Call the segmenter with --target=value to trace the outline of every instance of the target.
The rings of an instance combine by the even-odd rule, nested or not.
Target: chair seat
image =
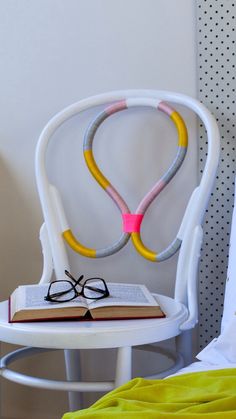
[[[153,294],[166,314],[166,318],[154,319],[128,320],[85,321],[45,322],[13,323],[8,323],[8,301],[4,301],[0,303],[0,340],[8,343],[26,346],[55,349],[78,349],[109,348],[140,345],[157,342],[171,338],[180,334],[180,325],[188,318],[188,311],[186,307],[172,298],[157,294]]]

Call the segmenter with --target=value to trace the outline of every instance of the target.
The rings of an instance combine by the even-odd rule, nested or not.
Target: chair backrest
[[[41,238],[44,254],[44,271],[41,281],[49,281],[53,268],[57,277],[63,278],[65,269],[70,269],[67,252],[67,245],[84,256],[95,258],[108,256],[120,250],[131,237],[134,246],[141,255],[154,262],[159,262],[168,258],[179,250],[175,288],[175,298],[189,307],[189,318],[185,326],[187,328],[192,327],[197,321],[197,272],[202,236],[202,223],[216,174],[219,158],[219,131],[215,120],[206,107],[196,100],[185,95],[166,91],[146,90],[127,90],[110,92],[87,98],[71,105],[60,112],[49,121],[42,132],[39,139],[36,152],[36,179],[45,222],[41,230]],[[143,199],[135,212],[131,214],[127,204],[103,174],[96,163],[93,153],[93,139],[99,126],[111,115],[124,109],[138,106],[146,106],[155,108],[164,113],[173,121],[178,133],[178,145],[176,157],[168,170]],[[100,105],[104,106],[89,126],[84,137],[84,155],[88,168],[99,184],[113,200],[121,212],[123,220],[123,231],[120,238],[115,244],[103,249],[89,249],[78,241],[69,226],[59,192],[56,187],[49,182],[46,167],[46,155],[50,139],[58,128],[70,118],[84,111]],[[193,191],[176,237],[172,243],[160,253],[148,249],[141,239],[140,228],[144,214],[151,203],[172,178],[184,160],[188,141],[187,129],[181,115],[171,106],[176,104],[185,106],[194,112],[200,118],[206,129],[208,141],[208,152],[203,173],[198,187]]]

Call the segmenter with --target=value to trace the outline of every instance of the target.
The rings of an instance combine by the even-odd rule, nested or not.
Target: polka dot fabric
[[[205,237],[201,254],[199,290],[200,295],[199,322],[199,349],[203,348],[216,336],[220,333],[221,319],[223,307],[225,285],[227,274],[230,230],[234,198],[235,160],[236,156],[235,149],[236,122],[235,113],[236,109],[235,102],[235,78],[236,74],[235,67],[236,62],[235,55],[236,2],[227,0],[197,0],[198,72],[199,76],[198,91],[199,98],[211,111],[217,119],[221,135],[221,158],[215,188],[212,193],[204,224]],[[199,158],[200,176],[204,166],[206,151],[205,141],[206,137],[204,127],[200,124],[199,128],[200,142]]]

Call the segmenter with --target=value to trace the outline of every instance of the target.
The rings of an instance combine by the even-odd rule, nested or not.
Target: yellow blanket
[[[127,419],[146,419],[161,418],[170,419],[178,418],[194,419],[201,418],[204,414],[207,419],[236,419],[236,369],[224,369],[180,375],[162,380],[148,380],[140,378],[136,378],[107,394],[90,407],[76,412],[66,413],[62,419],[79,419],[83,418],[88,419]]]

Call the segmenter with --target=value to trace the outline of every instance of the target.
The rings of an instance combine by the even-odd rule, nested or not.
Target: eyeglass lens
[[[103,297],[107,295],[107,292],[105,284],[101,279],[96,278],[94,279],[89,279],[85,281],[83,289],[83,294],[85,298],[92,299],[96,299],[105,298]]]
[[[55,301],[60,302],[71,300],[75,298],[75,296],[77,296],[76,292],[70,281],[65,280],[62,280],[58,281],[52,282],[49,290],[49,295],[51,299]]]

